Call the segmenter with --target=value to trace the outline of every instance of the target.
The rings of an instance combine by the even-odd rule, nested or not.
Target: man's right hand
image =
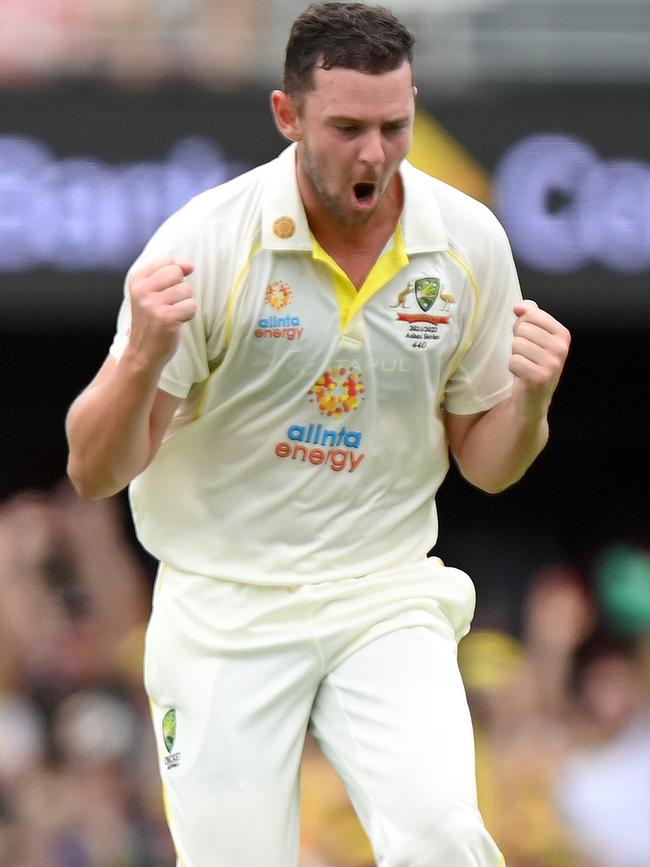
[[[132,274],[129,281],[131,304],[131,322],[128,352],[143,361],[147,367],[162,367],[173,357],[179,342],[181,325],[194,317],[198,305],[192,294],[192,288],[185,278],[192,273],[194,266],[189,262],[171,257],[164,257],[150,262]]]

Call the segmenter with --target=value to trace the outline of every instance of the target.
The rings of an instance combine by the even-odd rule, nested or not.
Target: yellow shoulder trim
[[[224,347],[229,346],[232,328],[232,319],[235,303],[238,297],[244,279],[256,254],[263,247],[259,240],[252,244],[245,262],[236,277],[233,285],[229,293],[226,308],[226,318],[224,338]]]
[[[262,247],[262,243],[258,240],[252,244],[245,262],[237,275],[228,295],[225,318],[223,352],[228,348],[230,342],[232,331],[232,321],[236,302],[239,296],[244,279],[250,268],[253,259]],[[196,420],[202,416],[204,409],[208,386],[215,374],[220,370],[219,366],[211,372],[203,384],[202,390],[193,415],[193,420]]]
[[[447,249],[443,252],[450,257],[461,269],[467,277],[473,290],[474,302],[467,337],[459,347],[450,360],[444,375],[440,381],[440,392],[438,396],[438,403],[441,402],[446,384],[448,380],[459,364],[472,342],[475,334],[476,320],[480,291],[475,277],[468,264],[452,250]]]

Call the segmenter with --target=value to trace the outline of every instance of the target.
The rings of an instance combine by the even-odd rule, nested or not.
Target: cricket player
[[[518,481],[547,442],[547,412],[569,348],[568,330],[532,301],[522,301],[509,244],[499,223],[486,207],[408,164],[415,109],[412,35],[382,7],[345,2],[313,4],[294,21],[287,47],[283,89],[272,92],[272,114],[288,145],[276,159],[193,199],[158,230],[126,277],[125,296],[108,358],[68,413],[69,475],[81,497],[109,497],[128,485],[138,539],[160,562],[146,644],[144,678],[151,703],[169,824],[181,867],[296,867],[299,841],[299,768],[305,733],[310,729],[350,794],[381,867],[498,867],[504,862],[477,810],[471,722],[456,660],[457,641],[469,630],[475,602],[472,580],[429,554],[437,538],[435,495],[453,457],[470,484],[495,493]]]

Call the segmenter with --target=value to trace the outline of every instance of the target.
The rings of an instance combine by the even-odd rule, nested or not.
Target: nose
[[[365,133],[361,142],[361,147],[359,155],[360,161],[367,165],[378,166],[384,162],[385,158],[381,131],[377,129],[368,129]]]

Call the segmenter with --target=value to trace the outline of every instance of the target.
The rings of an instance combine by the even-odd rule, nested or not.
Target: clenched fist
[[[509,369],[515,378],[513,389],[513,401],[527,413],[545,413],[558,382],[569,350],[570,340],[570,333],[564,326],[543,310],[533,300],[527,300],[513,307],[517,318],[513,327],[514,337]]]
[[[129,351],[138,355],[149,365],[162,367],[173,355],[178,345],[181,325],[194,317],[198,305],[192,294],[192,288],[185,278],[193,272],[193,264],[170,256],[150,262],[132,274],[129,281],[131,304],[131,327],[129,337]]]

